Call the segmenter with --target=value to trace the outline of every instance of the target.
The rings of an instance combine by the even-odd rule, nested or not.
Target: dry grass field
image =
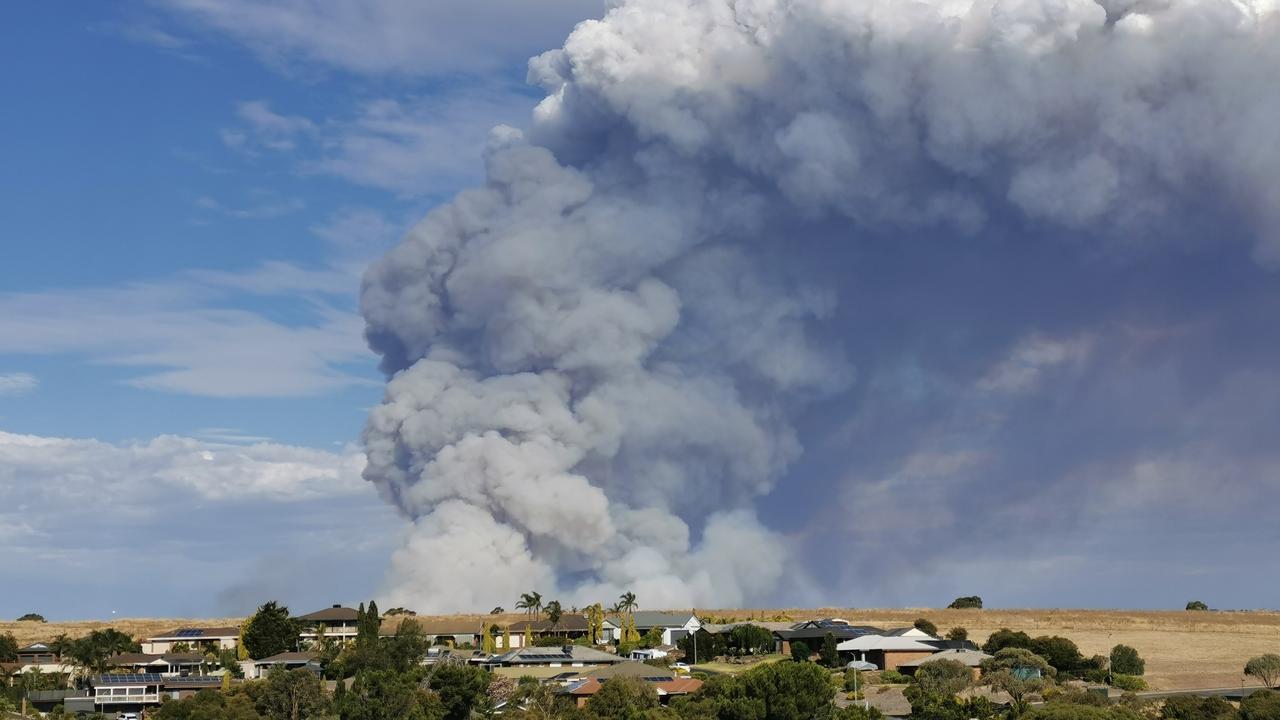
[[[970,639],[982,644],[991,632],[1006,627],[1033,635],[1060,635],[1074,640],[1084,655],[1107,654],[1116,643],[1134,646],[1146,660],[1146,678],[1152,689],[1241,686],[1243,678],[1242,669],[1248,658],[1268,652],[1280,652],[1280,612],[1203,612],[1112,610],[994,610],[897,609],[881,610],[824,608],[752,611],[728,610],[699,610],[701,615],[771,617],[778,613],[797,620],[825,617],[840,617],[854,623],[885,627],[909,626],[918,617],[927,618],[943,632],[958,625],[967,628]]]
[[[779,615],[795,620],[837,616],[854,623],[888,627],[909,626],[918,616],[928,618],[943,632],[958,625],[967,628],[970,638],[980,643],[992,632],[1004,626],[1036,635],[1062,635],[1075,641],[1085,655],[1106,654],[1113,645],[1121,643],[1136,647],[1147,662],[1147,680],[1154,690],[1199,687],[1228,687],[1242,685],[1242,667],[1249,657],[1269,652],[1280,652],[1280,612],[1210,612],[1098,610],[962,610],[906,609],[880,610],[823,608],[817,609],[725,610],[698,610],[700,616],[769,619]],[[63,633],[74,638],[95,629],[114,627],[140,638],[186,626],[215,626],[239,624],[240,618],[188,619],[159,618],[47,623],[0,622],[0,634],[13,633],[21,644],[51,638]],[[495,616],[477,614],[434,617],[421,619],[484,622],[504,622],[526,618],[519,614]]]

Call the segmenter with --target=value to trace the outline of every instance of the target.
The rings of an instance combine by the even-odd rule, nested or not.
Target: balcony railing
[[[95,702],[100,705],[119,704],[160,703],[160,693],[145,693],[143,694],[117,695],[101,695],[94,698]]]

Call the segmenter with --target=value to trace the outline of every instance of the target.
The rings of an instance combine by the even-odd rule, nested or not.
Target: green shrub
[[[947,607],[950,609],[982,609],[983,603],[981,596],[966,596],[958,597]]]
[[[1121,690],[1133,692],[1142,691],[1147,689],[1147,683],[1140,677],[1124,674],[1112,674],[1111,681],[1112,686]]]
[[[1206,611],[1209,609],[1206,603],[1199,600],[1192,600],[1187,603],[1185,609],[1188,611]]]
[[[879,682],[883,684],[908,684],[912,681],[910,677],[895,670],[885,670],[880,672]]]
[[[1119,644],[1112,648],[1110,655],[1110,667],[1113,673],[1129,675],[1140,676],[1145,673],[1145,662],[1140,656],[1137,650],[1127,645]]]

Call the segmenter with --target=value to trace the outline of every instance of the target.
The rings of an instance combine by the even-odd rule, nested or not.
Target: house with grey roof
[[[304,646],[313,644],[321,637],[343,644],[354,641],[357,635],[357,623],[360,613],[355,609],[335,604],[330,607],[300,616],[296,619],[302,623],[304,629],[298,635]]]
[[[573,668],[616,664],[627,661],[616,655],[584,646],[568,644],[558,647],[537,647],[517,648],[505,653],[491,657],[484,664],[493,667],[531,667],[554,668]]]
[[[960,662],[970,669],[975,681],[981,677],[981,665],[984,660],[991,659],[992,655],[977,650],[961,649],[951,649],[938,652],[927,656],[905,661],[898,664],[898,671],[904,674],[913,675],[922,666],[928,663],[943,660],[950,660]]]
[[[633,615],[636,629],[643,636],[655,628],[662,628],[662,645],[674,645],[686,636],[702,627],[702,623],[698,617],[691,612],[635,611]],[[618,628],[611,640],[620,640],[624,617],[620,615],[610,615],[607,620]]]

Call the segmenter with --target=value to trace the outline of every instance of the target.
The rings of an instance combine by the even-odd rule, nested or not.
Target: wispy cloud
[[[357,73],[426,76],[465,72],[482,72],[519,62],[545,48],[558,44],[577,22],[603,13],[602,0],[472,0],[468,2],[422,2],[418,0],[330,0],[326,2],[297,2],[289,0],[157,0],[180,17],[225,34],[251,48],[266,61],[282,68],[298,62],[315,63]]]
[[[0,352],[11,354],[76,354],[96,363],[145,369],[126,381],[138,387],[188,394],[225,397],[311,395],[372,381],[344,368],[347,364],[370,362],[362,338],[363,323],[350,307],[358,280],[353,272],[329,268],[312,270],[286,263],[269,263],[243,273],[187,272],[156,282],[104,287],[0,294]],[[243,310],[243,301],[248,296],[277,297],[283,302],[301,303],[301,311],[287,313],[291,322],[271,318],[269,308]]]
[[[26,394],[35,390],[39,383],[36,377],[28,373],[0,373],[0,396],[13,396]]]
[[[385,98],[366,101],[352,115],[315,120],[277,112],[264,100],[240,103],[237,110],[238,125],[220,131],[226,145],[249,154],[272,152],[295,154],[300,173],[334,176],[359,185],[390,191],[404,198],[444,194],[480,181],[480,159],[491,128],[499,124],[522,125],[536,102],[519,87],[478,84],[464,92],[451,92],[403,100]]]
[[[270,219],[282,217],[302,211],[306,208],[306,202],[298,198],[292,198],[260,203],[244,207],[231,207],[208,195],[197,198],[196,205],[204,209],[214,211],[232,218],[248,220],[257,219]]]

